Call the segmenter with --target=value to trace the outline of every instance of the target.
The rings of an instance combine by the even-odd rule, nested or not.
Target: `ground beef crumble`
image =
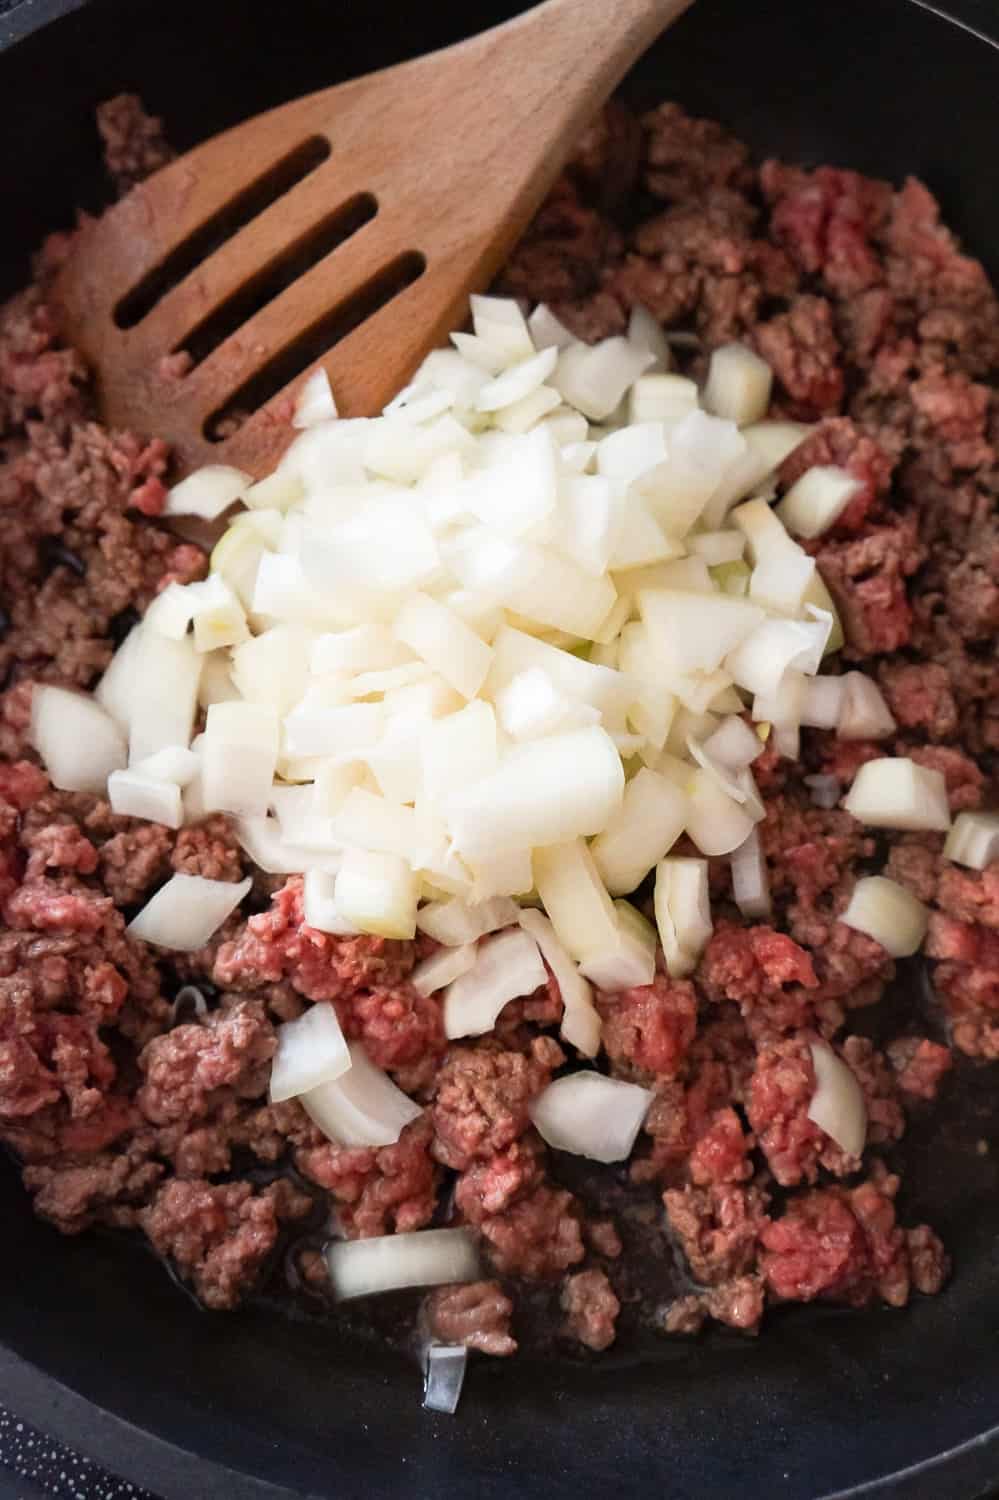
[[[253,1292],[306,1220],[355,1238],[461,1222],[480,1236],[487,1280],[429,1293],[420,1316],[430,1337],[496,1356],[513,1354],[518,1280],[549,1287],[565,1338],[596,1351],[613,1343],[626,1286],[627,1237],[603,1206],[561,1183],[561,1165],[531,1128],[530,1102],[575,1055],[553,1040],[563,1008],[555,982],[506,1008],[494,1036],[447,1044],[438,998],[420,996],[408,980],[426,946],[318,933],[305,923],[301,878],[256,880],[254,914],[235,913],[203,952],[169,958],[129,938],[124,914],[175,871],[234,882],[251,870],[224,816],[173,831],[115,816],[101,799],[52,790],[27,743],[34,682],[89,688],[142,610],[167,582],[204,576],[205,554],[160,526],[170,455],[159,440],[101,426],[83,361],[62,343],[45,293],[72,240],[63,235],[42,249],[33,284],[0,311],[0,1138],[18,1154],[37,1212],[67,1235],[98,1225],[140,1230],[207,1307],[228,1309]],[[992,646],[999,626],[999,409],[990,379],[999,367],[999,304],[980,264],[963,253],[920,182],[895,187],[837,168],[752,162],[748,150],[721,127],[667,102],[639,119],[616,103],[596,122],[500,277],[499,290],[548,303],[570,328],[590,340],[623,331],[637,303],[679,334],[679,369],[700,378],[712,346],[743,338],[772,364],[775,415],[816,423],[777,477],[782,492],[815,463],[845,466],[860,488],[833,528],[809,546],[843,617],[845,662],[878,680],[898,727],[889,745],[805,734],[801,769],[834,777],[844,791],[863,760],[893,752],[943,772],[952,810],[996,805],[999,669]],[[977,873],[944,861],[936,835],[871,835],[840,809],[814,806],[793,767],[770,746],[753,767],[767,806],[761,833],[775,908],[768,923],[737,921],[722,866],[713,871],[716,927],[694,975],[595,997],[603,1022],[602,1068],[653,1089],[653,1102],[627,1175],[638,1198],[662,1206],[643,1231],[677,1252],[688,1287],[656,1316],[667,1333],[695,1333],[708,1320],[753,1333],[770,1301],[903,1302],[942,1287],[949,1261],[933,1230],[896,1222],[897,1179],[875,1158],[848,1158],[807,1116],[815,1081],[809,1043],[831,1046],[856,1076],[868,1105],[868,1145],[889,1149],[904,1135],[907,1114],[946,1090],[956,1054],[999,1059],[999,866]],[[334,1146],[294,1101],[271,1106],[265,1099],[276,1026],[315,1004],[333,1004],[344,1029],[424,1107],[393,1146]],[[896,969],[883,948],[839,921],[859,870],[875,861],[933,909],[927,949],[949,1041],[928,1037],[915,1010],[879,1045],[851,1031],[854,1013],[878,1001]],[[123,191],[171,158],[160,124],[126,94],[100,108],[109,174]],[[296,1258],[302,1283],[322,1295],[324,1263],[308,1237]],[[204,1017],[174,1013],[178,986],[195,982],[208,998]]]

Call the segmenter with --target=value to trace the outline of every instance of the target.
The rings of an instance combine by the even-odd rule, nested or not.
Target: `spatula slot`
[[[194,368],[260,310],[374,218],[378,211],[378,202],[371,193],[362,193],[355,196],[330,213],[267,263],[174,346],[173,353],[186,352],[191,360],[190,368]]]
[[[397,257],[373,276],[351,297],[339,303],[273,356],[220,407],[205,420],[203,434],[209,441],[220,442],[232,437],[242,421],[273,398],[306,369],[418,279],[426,268],[426,259],[421,252],[409,251]]]
[[[227,202],[144,276],[118,303],[114,311],[114,321],[121,330],[135,327],[175,287],[203,261],[326,161],[332,149],[324,136],[314,135],[303,142]]]

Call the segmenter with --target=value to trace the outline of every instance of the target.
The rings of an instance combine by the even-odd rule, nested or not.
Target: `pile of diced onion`
[[[823,659],[843,642],[835,608],[814,561],[799,544],[832,526],[857,491],[857,481],[840,468],[811,467],[774,508],[774,474],[810,429],[767,419],[772,373],[750,349],[732,344],[713,353],[704,389],[671,370],[670,348],[657,322],[637,308],[627,334],[590,346],[575,340],[543,305],[526,318],[516,301],[473,297],[473,332],[452,335],[379,418],[340,421],[323,371],[306,383],[295,421],[301,431],[273,473],[259,481],[222,465],[199,470],[170,491],[166,514],[228,520],[204,582],[168,586],[129,635],[91,697],[42,686],[34,694],[34,740],[57,786],[108,795],[114,811],[176,827],[215,812],[230,814],[243,849],[264,872],[304,875],[304,920],[322,933],[434,938],[440,946],[412,975],[418,991],[441,994],[448,1037],[487,1034],[505,1004],[556,977],[566,1006],[561,1034],[586,1059],[598,1053],[601,1024],[591,994],[650,983],[660,945],[671,976],[691,973],[712,931],[707,858],[730,859],[735,902],[749,919],[770,913],[769,881],[757,829],[764,812],[752,765],[768,743],[795,758],[803,724],[864,740],[889,736],[896,726],[876,684],[859,672],[820,676]],[[282,1028],[273,1097],[298,1097],[327,1135],[348,1145],[388,1145],[420,1110],[355,1045],[348,1047],[328,1006]],[[628,1155],[649,1103],[648,1092],[589,1070],[556,1081],[534,1104],[534,1123],[549,1143],[608,1162]],[[864,764],[845,806],[874,827],[950,828],[942,776],[902,758]],[[199,949],[238,905],[248,886],[175,875],[135,917],[133,935],[170,949]],[[860,880],[845,918],[896,954],[916,951],[926,926],[926,911],[893,881]],[[946,852],[979,868],[999,851],[996,815],[961,814]],[[342,1261],[361,1248],[340,1246],[330,1272],[348,1296],[385,1274],[372,1260],[348,1274]],[[654,871],[656,927],[625,898]],[[831,1052],[817,1062],[827,1092],[838,1061]],[[841,1144],[852,1150],[859,1139],[855,1107]],[[703,858],[670,853],[684,834]],[[465,1249],[447,1263],[467,1272]]]

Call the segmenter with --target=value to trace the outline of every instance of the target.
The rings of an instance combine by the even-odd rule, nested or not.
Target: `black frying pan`
[[[10,1165],[0,1168],[6,1217],[0,1240],[0,1393],[30,1419],[167,1497],[333,1497],[555,1500],[587,1493],[659,1495],[674,1500],[809,1500],[842,1492],[916,1500],[969,1500],[999,1480],[999,1158],[975,1152],[976,1141],[999,1149],[999,1073],[963,1067],[942,1110],[910,1137],[904,1220],[931,1219],[955,1255],[955,1279],[945,1295],[900,1313],[797,1308],[773,1316],[757,1342],[719,1334],[701,1343],[664,1342],[651,1360],[476,1363],[457,1418],[431,1417],[419,1408],[417,1371],[401,1357],[259,1307],[237,1315],[200,1313],[142,1250],[89,1237],[66,1242],[31,1217]],[[69,220],[72,204],[98,205],[103,190],[91,118],[95,102],[124,88],[138,89],[181,147],[285,98],[453,40],[518,8],[495,0],[434,0],[422,6],[392,0],[24,0],[0,20],[0,285],[13,288],[42,232]],[[639,101],[671,96],[732,126],[757,149],[810,163],[832,161],[896,179],[911,171],[926,178],[972,249],[999,268],[999,173],[996,124],[999,78],[998,0],[950,0],[939,8],[901,0],[702,0],[643,63],[629,85]]]

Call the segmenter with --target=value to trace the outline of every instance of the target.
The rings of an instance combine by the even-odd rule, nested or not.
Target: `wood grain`
[[[286,416],[307,368],[222,443],[205,437],[206,424],[285,349],[359,294],[396,258],[414,252],[426,263],[421,276],[322,355],[342,415],[367,415],[380,411],[428,351],[464,320],[469,292],[486,288],[535,212],[586,125],[642,52],[691,0],[549,0],[521,17],[454,47],[288,103],[206,142],[143,183],[85,232],[55,289],[66,332],[95,368],[104,414],[110,423],[164,436],[184,467],[225,460],[260,474],[272,465],[292,435]],[[377,199],[376,217],[278,293],[185,376],[163,374],[160,363],[193,333],[351,197],[364,191]],[[192,269],[131,327],[119,328],[114,317],[123,299],[209,223],[314,138],[329,141],[330,156]]]

